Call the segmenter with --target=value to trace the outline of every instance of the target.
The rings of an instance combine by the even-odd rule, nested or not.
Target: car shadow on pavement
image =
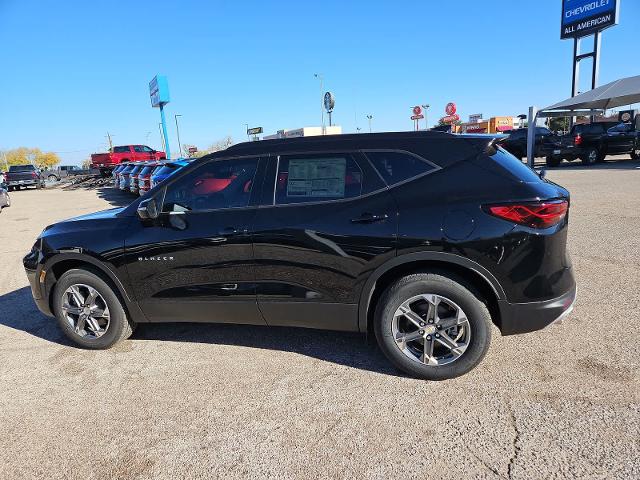
[[[534,165],[535,168],[544,168],[549,171],[566,169],[571,171],[584,170],[640,170],[640,161],[628,159],[614,159],[601,162],[594,165],[585,166],[578,160],[570,162],[564,161],[557,167],[547,167],[544,161],[537,161]]]
[[[375,343],[358,333],[340,332],[295,328],[224,324],[178,323],[140,324],[129,341],[155,341],[203,343],[204,344],[238,346],[296,353],[336,364],[393,376],[406,376],[401,372],[395,369],[385,358]],[[24,332],[47,341],[72,348],[77,348],[60,330],[55,319],[47,317],[38,310],[32,298],[30,288],[24,287],[0,296],[0,325]]]

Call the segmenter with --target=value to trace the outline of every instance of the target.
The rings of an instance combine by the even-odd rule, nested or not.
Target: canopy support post
[[[527,148],[527,162],[532,169],[534,166],[535,142],[535,136],[538,110],[536,106],[530,106],[528,116]]]

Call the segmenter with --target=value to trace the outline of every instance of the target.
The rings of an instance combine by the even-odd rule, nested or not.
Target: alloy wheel
[[[593,164],[597,162],[598,154],[598,152],[594,149],[592,150],[590,150],[588,156],[588,160],[590,164]]]
[[[87,340],[96,339],[104,335],[109,327],[110,321],[110,316],[108,307],[104,299],[96,289],[90,286],[82,284],[75,284],[66,289],[63,294],[62,305],[62,309],[66,320],[76,334],[82,338]]]
[[[408,299],[399,306],[392,319],[392,334],[396,345],[401,352],[410,359],[421,364],[432,366],[446,365],[454,362],[460,358],[470,345],[471,337],[470,323],[465,313],[456,303],[445,297],[434,294],[422,294]]]

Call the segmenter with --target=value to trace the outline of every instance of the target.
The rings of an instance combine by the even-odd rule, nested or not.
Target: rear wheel
[[[640,160],[640,144],[633,149],[631,153],[631,158],[634,160]]]
[[[401,278],[385,291],[377,305],[374,320],[375,333],[380,348],[390,361],[403,372],[422,379],[441,380],[457,377],[471,370],[482,360],[490,344],[491,328],[490,314],[484,304],[463,281],[447,274],[433,273],[420,273]]]
[[[584,154],[581,158],[583,164],[586,165],[593,165],[599,161],[600,155],[598,149],[594,148],[588,148]]]
[[[132,333],[134,325],[127,317],[121,301],[112,287],[99,276],[90,271],[79,269],[72,269],[63,274],[53,290],[53,309],[61,328],[67,337],[81,347],[93,349],[106,349],[118,342],[129,337]]]
[[[49,175],[48,177],[48,181],[52,183],[58,181],[58,178],[54,175]]]

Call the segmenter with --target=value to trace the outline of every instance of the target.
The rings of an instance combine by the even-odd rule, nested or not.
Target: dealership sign
[[[170,102],[169,94],[168,83],[166,76],[158,75],[153,78],[149,84],[151,103],[152,107],[159,107]]]
[[[561,39],[584,37],[605,29],[618,23],[619,5],[619,0],[562,0]]]

